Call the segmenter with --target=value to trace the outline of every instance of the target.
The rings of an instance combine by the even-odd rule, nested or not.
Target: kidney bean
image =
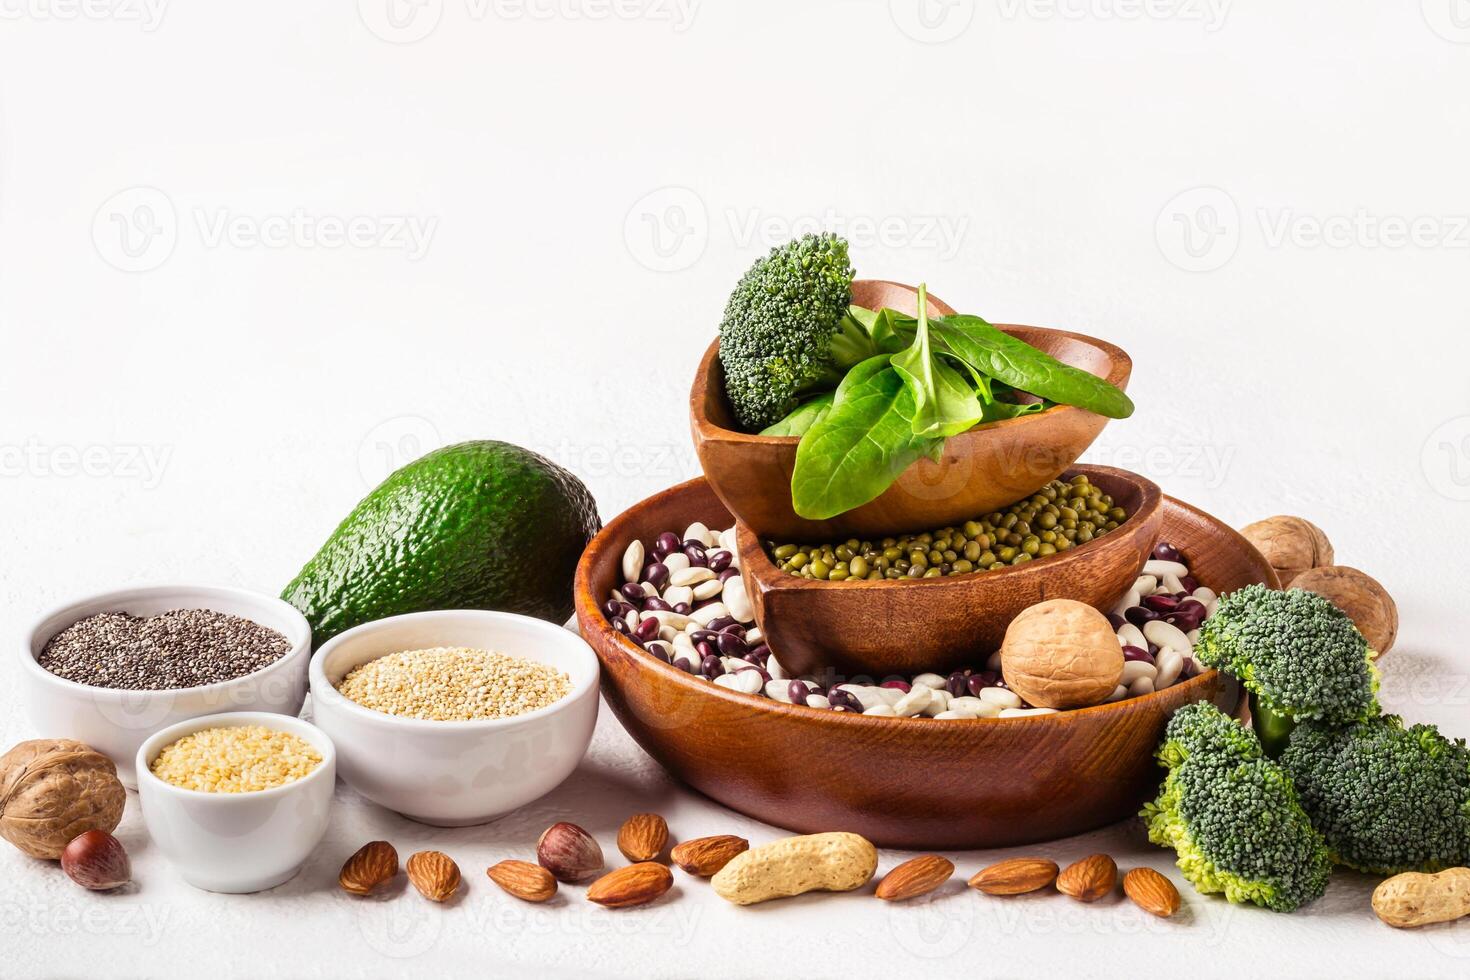
[[[1191,575],[1186,575],[1179,580],[1186,591],[1191,594],[1199,587],[1198,581]]]
[[[686,602],[682,602],[674,605],[672,611],[680,615],[689,615],[692,611],[692,606]]]
[[[910,683],[899,679],[885,680],[879,685],[884,688],[900,690],[904,693],[908,693],[911,689]]]
[[[946,689],[952,697],[960,697],[965,695],[968,691],[968,677],[963,671],[955,671],[950,674],[946,681]]]
[[[732,657],[742,657],[750,652],[744,640],[731,633],[723,632],[718,634],[715,644],[721,655]]]
[[[605,616],[610,620],[621,615],[624,603],[619,601],[609,599],[602,607]]]
[[[686,543],[683,549],[683,552],[689,560],[691,567],[705,567],[707,563],[706,555],[702,547],[692,544]]]
[[[861,703],[852,693],[834,686],[827,693],[828,700],[834,708],[844,708],[859,713],[863,710]]]
[[[736,577],[740,574],[739,570],[733,567],[728,567],[718,572],[718,581],[725,582],[731,578]]]
[[[646,599],[644,603],[645,610],[650,611],[672,611],[672,607],[664,599],[654,596]]]
[[[1115,613],[1109,612],[1107,618],[1110,624],[1115,631],[1122,627],[1127,622],[1123,617]]]
[[[721,676],[725,671],[720,657],[716,656],[707,656],[703,658],[701,665],[701,673],[706,677],[712,680],[717,677]]]
[[[701,659],[711,656],[718,656],[719,652],[717,646],[712,641],[700,641],[695,643],[696,650]]]
[[[626,600],[631,603],[636,607],[641,607],[642,604],[646,597],[642,586],[638,583],[629,582],[623,584],[619,590]]]
[[[792,703],[800,705],[805,703],[806,697],[810,694],[810,689],[805,682],[798,680],[793,680],[789,682],[787,690],[788,696]]]
[[[673,659],[672,664],[679,669],[689,673],[695,673],[696,669],[688,658],[680,656]]]
[[[719,635],[731,634],[743,640],[746,638],[746,631],[744,627],[738,623],[726,627],[719,631]]]
[[[1142,661],[1150,663],[1154,663],[1154,658],[1148,651],[1132,645],[1128,645],[1121,648],[1125,661]]]
[[[1179,602],[1174,596],[1158,594],[1143,597],[1142,602],[1144,606],[1153,611],[1160,613],[1166,613],[1174,611]]]
[[[1125,617],[1129,622],[1141,628],[1147,622],[1160,618],[1159,614],[1143,606],[1134,606],[1126,610]]]
[[[729,552],[720,550],[707,553],[707,566],[713,571],[717,573],[721,572],[729,568],[733,557]]]
[[[771,648],[767,645],[763,643],[750,649],[747,656],[758,658],[763,665],[771,655]]]
[[[1205,605],[1197,599],[1189,597],[1180,601],[1175,611],[1182,614],[1188,614],[1203,619],[1207,613]]]
[[[656,618],[651,617],[640,621],[632,634],[639,640],[646,642],[657,638],[659,634],[660,624]]]
[[[730,626],[739,625],[738,620],[727,616],[713,619],[707,625],[708,629],[715,632],[719,632]]]
[[[661,647],[644,647],[648,653],[664,663],[670,663],[670,655]]]
[[[689,634],[691,641],[697,644],[701,642],[714,642],[717,636],[717,632],[709,629],[698,629]]]
[[[654,552],[657,557],[662,558],[681,548],[681,541],[675,533],[666,531],[658,536],[654,545]]]
[[[611,625],[614,630],[626,636],[630,634],[627,624],[622,618],[615,618],[611,620]]]
[[[670,575],[669,568],[660,562],[655,562],[648,565],[643,571],[643,580],[654,586],[658,590],[662,591],[668,583]]]
[[[1182,562],[1182,556],[1178,549],[1166,542],[1159,542],[1152,551],[1152,557],[1158,560],[1176,562]]]

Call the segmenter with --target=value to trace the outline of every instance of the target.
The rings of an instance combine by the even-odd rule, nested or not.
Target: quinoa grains
[[[512,717],[550,705],[570,694],[571,682],[566,672],[526,659],[476,648],[440,647],[393,653],[353,668],[337,687],[344,697],[367,708],[388,714],[424,720],[461,721]]]
[[[205,729],[182,737],[164,748],[149,767],[154,776],[172,785],[191,790],[222,793],[245,793],[275,788],[305,777],[324,761],[320,753],[305,740],[291,733],[254,725]]]

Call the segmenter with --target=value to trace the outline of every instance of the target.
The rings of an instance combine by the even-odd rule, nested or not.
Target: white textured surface
[[[127,583],[175,579],[278,589],[369,485],[420,447],[474,437],[504,438],[543,450],[584,475],[608,515],[694,471],[684,411],[685,388],[733,281],[752,257],[804,216],[894,225],[885,239],[854,244],[864,274],[927,282],[951,303],[996,319],[1065,326],[1113,338],[1134,353],[1137,418],[1109,427],[1091,457],[1135,468],[1235,523],[1282,511],[1306,514],[1329,530],[1342,559],[1376,573],[1398,598],[1405,626],[1386,667],[1389,706],[1469,735],[1464,583],[1470,576],[1470,401],[1464,174],[1470,118],[1470,37],[1449,18],[1457,0],[1343,0],[1330,6],[1236,0],[1218,24],[1190,19],[1209,5],[1162,2],[1129,19],[1110,5],[958,1],[927,31],[904,0],[704,0],[687,26],[656,15],[690,7],[633,2],[634,20],[444,0],[438,28],[416,43],[389,44],[366,29],[385,5],[275,0],[243,6],[169,3],[154,31],[124,19],[63,19],[61,4],[3,4],[0,61],[0,621],[10,644],[31,615],[66,596]],[[611,848],[616,822],[635,809],[665,812],[676,834],[773,834],[676,787],[605,716],[593,751],[574,778],[542,802],[487,828],[440,832],[406,823],[341,791],[329,842],[299,878],[270,894],[229,899],[188,889],[149,846],[135,811],[122,827],[139,883],[128,895],[86,896],[54,870],[0,847],[0,941],[4,976],[419,976],[1122,975],[1169,969],[1199,975],[1463,976],[1470,965],[1470,924],[1395,934],[1368,915],[1369,879],[1340,874],[1322,902],[1289,917],[1186,896],[1188,915],[1160,924],[1117,902],[1082,908],[1059,897],[987,902],[954,886],[931,904],[891,909],[865,896],[816,897],[736,911],[681,876],[675,895],[651,909],[609,914],[569,897],[544,910],[506,900],[482,876],[493,859],[526,854],[545,823],[581,820]],[[332,885],[342,857],[371,837],[449,850],[467,873],[464,900],[434,909],[411,893],[356,903]],[[386,247],[248,244],[267,216],[408,216],[433,234],[419,259]],[[1063,860],[1103,848],[1128,864],[1170,865],[1129,826],[1039,849]],[[132,273],[113,220],[141,202],[176,233],[170,255],[155,238]],[[1202,228],[1214,214],[1225,231],[1197,260],[1182,249],[1176,215]],[[8,683],[0,687],[0,732],[6,744],[32,734]],[[1381,233],[1396,220],[1427,219],[1427,240],[1395,247]],[[1311,229],[1353,218],[1343,245],[1312,244]],[[966,876],[998,854],[957,855]]]

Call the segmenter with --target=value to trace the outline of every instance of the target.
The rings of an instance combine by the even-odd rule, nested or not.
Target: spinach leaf
[[[792,503],[797,514],[808,519],[827,519],[867,503],[885,491],[911,463],[942,448],[944,439],[914,435],[915,400],[904,378],[891,366],[888,354],[866,360],[851,370],[839,387],[832,408],[804,434],[798,449],[792,480]]]
[[[801,436],[825,415],[830,409],[835,398],[835,392],[827,392],[802,404],[783,419],[759,432],[763,436]]]
[[[979,397],[961,375],[935,355],[931,349],[928,318],[925,312],[926,290],[922,283],[919,288],[919,313],[913,345],[892,358],[892,366],[904,379],[914,396],[916,404],[914,431],[915,435],[946,438],[967,430],[979,422],[983,415]]]
[[[1065,364],[1024,342],[1007,334],[978,317],[963,315],[933,318],[932,330],[942,349],[984,374],[1017,389],[1031,393],[1053,402],[1072,405],[1112,418],[1126,418],[1133,413],[1133,403],[1121,390],[1089,372]]]
[[[898,353],[908,345],[905,336],[899,332],[901,324],[908,329],[912,329],[914,321],[889,308],[885,308],[875,311],[856,306],[850,306],[848,315],[863,328],[871,339],[877,351],[881,353]]]

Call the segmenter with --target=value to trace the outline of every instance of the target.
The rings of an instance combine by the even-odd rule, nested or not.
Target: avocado
[[[573,577],[580,554],[601,525],[593,496],[574,474],[530,451],[499,441],[470,441],[438,449],[398,469],[358,504],[281,594],[302,612],[312,626],[314,647],[352,626],[388,616],[435,609],[480,608],[520,613],[562,624],[571,614]]]

